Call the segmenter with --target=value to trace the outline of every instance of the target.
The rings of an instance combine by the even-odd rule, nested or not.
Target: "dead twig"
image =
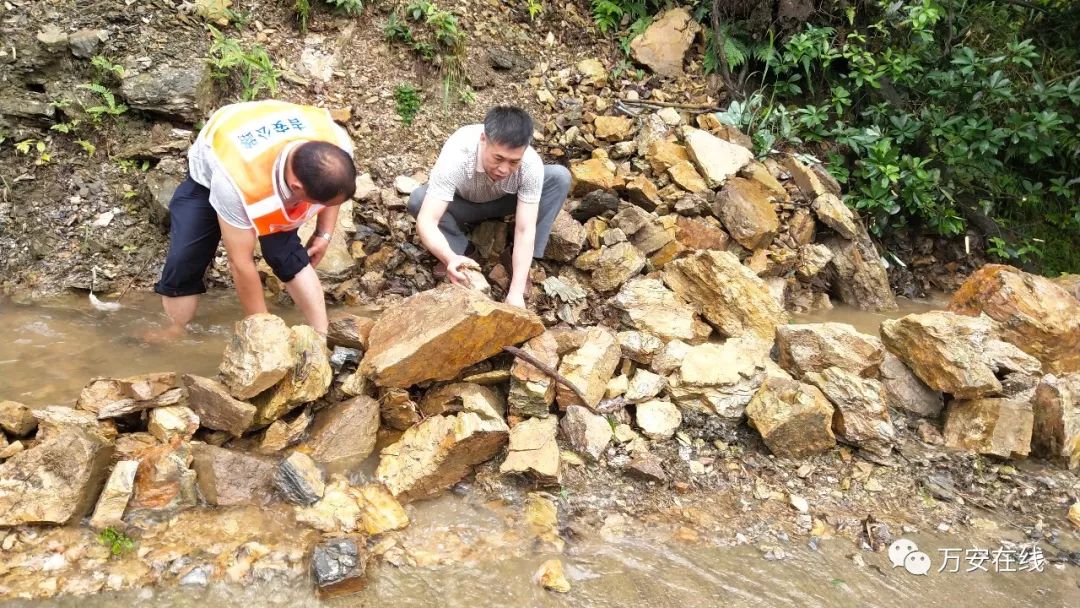
[[[695,104],[641,100],[621,100],[622,103],[630,105],[636,105],[665,108],[667,107],[692,111],[703,112],[718,112],[722,110],[714,105],[706,104]]]
[[[586,407],[595,413],[595,409],[588,405],[586,397],[579,388],[557,372],[557,371],[534,356],[514,346],[505,346],[502,350],[524,361],[552,378],[552,379],[570,389]]]
[[[138,279],[146,269],[150,261],[155,257],[152,255],[148,255],[139,269],[133,276],[125,288],[120,293],[115,301],[119,302],[133,286]]]

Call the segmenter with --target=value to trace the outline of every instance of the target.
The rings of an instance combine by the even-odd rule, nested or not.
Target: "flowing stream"
[[[322,603],[313,598],[310,586],[263,583],[244,587],[224,584],[102,593],[94,596],[34,602],[8,602],[10,606],[104,608],[151,605],[161,607],[229,606],[452,607],[550,606],[672,608],[764,606],[803,607],[1025,606],[1080,608],[1080,568],[1048,564],[1042,572],[967,572],[963,562],[959,572],[938,571],[943,564],[942,549],[997,545],[971,538],[923,533],[905,535],[931,557],[932,568],[925,577],[891,566],[887,553],[863,551],[844,539],[826,539],[812,546],[804,539],[778,541],[786,557],[768,561],[759,548],[725,539],[703,537],[690,541],[630,524],[617,531],[573,539],[561,557],[574,590],[565,596],[545,591],[531,581],[533,573],[550,555],[513,530],[498,507],[453,493],[413,505],[405,542],[427,546],[432,559],[424,564],[400,567],[383,564],[372,568],[369,587],[358,595]],[[84,298],[71,297],[29,307],[0,301],[0,330],[6,338],[0,345],[0,398],[17,400],[32,406],[73,403],[81,387],[94,376],[124,376],[164,370],[213,375],[238,309],[232,294],[213,294],[203,299],[197,330],[188,338],[169,345],[146,345],[138,337],[161,323],[160,302],[150,294],[131,294],[120,311],[109,313],[92,310]],[[843,321],[872,334],[885,316],[839,308],[799,318],[798,322]],[[941,300],[907,303],[894,316],[943,307]],[[292,324],[300,321],[293,308],[272,309]]]

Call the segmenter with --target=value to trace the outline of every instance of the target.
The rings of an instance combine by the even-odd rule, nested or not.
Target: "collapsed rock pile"
[[[254,315],[238,323],[216,379],[164,373],[92,381],[71,408],[54,406],[34,411],[12,401],[0,404],[4,449],[0,466],[0,527],[34,524],[76,525],[87,515],[91,526],[136,529],[200,505],[235,506],[292,503],[296,519],[329,539],[315,551],[314,574],[324,596],[361,589],[371,544],[365,540],[409,525],[402,503],[436,496],[468,476],[474,465],[497,458],[501,472],[538,487],[557,485],[567,461],[614,468],[634,478],[663,483],[683,465],[658,457],[656,447],[702,424],[750,425],[776,456],[799,458],[829,450],[841,441],[875,460],[889,459],[898,434],[895,420],[907,415],[942,421],[946,447],[1005,458],[1035,454],[1080,467],[1080,374],[1070,356],[1032,344],[1021,320],[1002,325],[993,318],[1051,308],[1063,319],[1077,319],[1080,303],[1053,283],[1007,267],[989,267],[973,276],[951,303],[954,310],[910,315],[882,324],[881,340],[839,323],[785,324],[784,314],[762,283],[729,253],[705,250],[672,260],[658,276],[628,280],[612,299],[620,313],[609,326],[544,326],[534,313],[492,301],[473,290],[448,284],[407,299],[375,320],[338,313],[328,335],[332,353],[303,326],[290,328],[271,314]],[[1033,312],[1047,345],[1071,339],[1073,326]],[[382,443],[375,477],[358,485],[349,474]],[[1044,358],[1030,356],[1013,343],[1023,344]],[[503,350],[521,344],[520,357]]]

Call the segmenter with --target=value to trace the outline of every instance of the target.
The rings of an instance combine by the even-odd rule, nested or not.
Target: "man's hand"
[[[324,256],[329,245],[329,241],[315,233],[309,240],[306,248],[310,261],[312,267],[317,267],[321,260]]]
[[[477,263],[472,259],[468,257],[460,255],[454,255],[446,262],[447,270],[447,276],[453,284],[463,284],[467,286],[469,285],[468,277],[462,271],[463,268],[478,268]]]
[[[505,303],[521,308],[526,308],[524,299],[523,294],[510,292],[512,293],[508,293],[505,299]]]

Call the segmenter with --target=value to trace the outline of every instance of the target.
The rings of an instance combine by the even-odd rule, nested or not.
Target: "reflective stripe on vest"
[[[274,165],[282,149],[290,143],[300,141],[323,141],[339,145],[340,133],[326,109],[271,100],[233,104],[222,108],[214,114],[204,128],[202,134],[220,165],[244,202],[246,212],[259,236],[296,229],[323,207],[302,202],[293,209],[291,214],[286,212],[274,184]]]

